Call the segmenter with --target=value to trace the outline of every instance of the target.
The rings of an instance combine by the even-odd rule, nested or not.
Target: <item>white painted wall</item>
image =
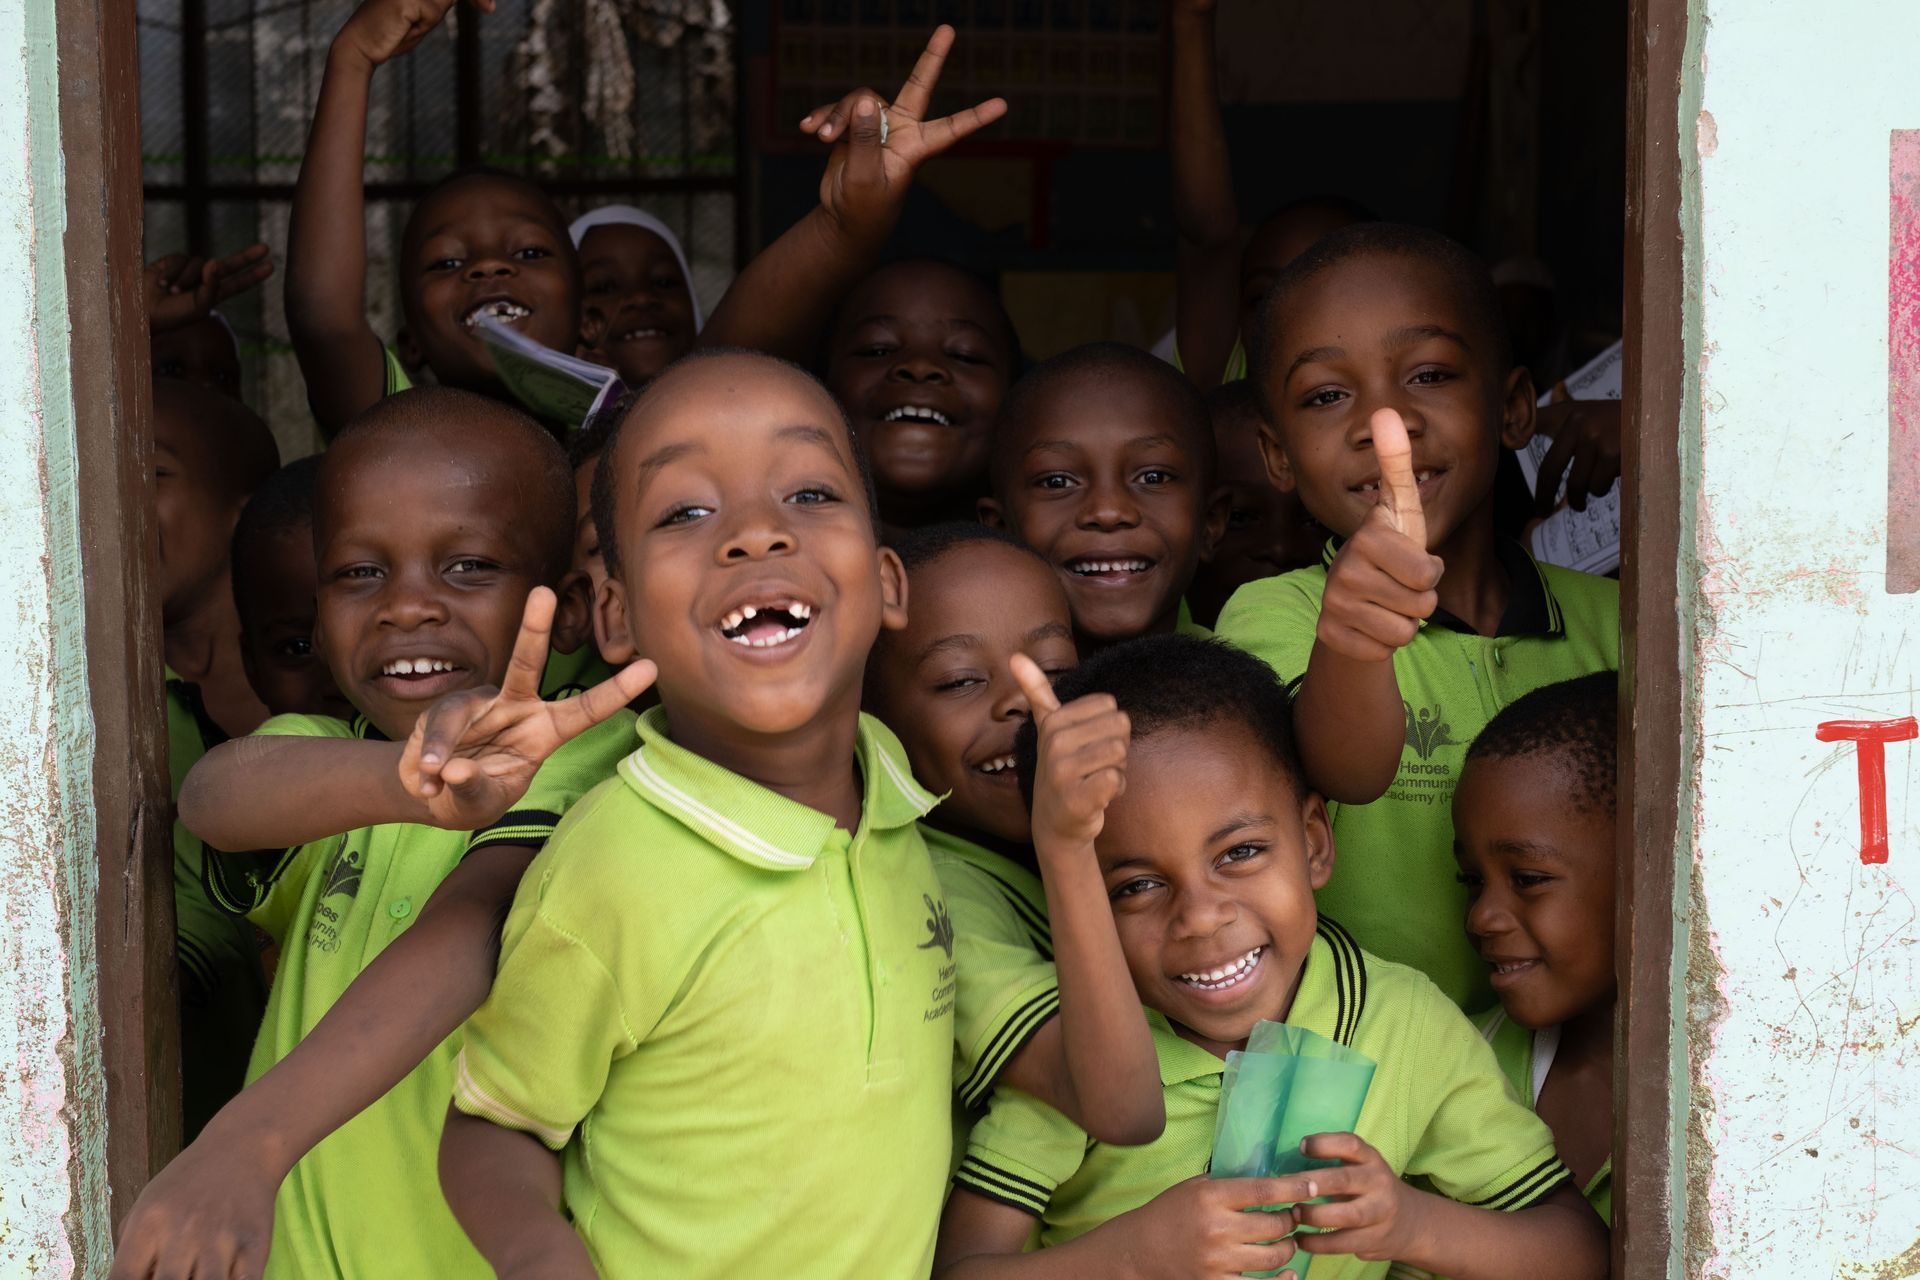
[[[1854,748],[1815,741],[1818,721],[1907,717],[1918,709],[1920,597],[1885,595],[1889,129],[1920,127],[1920,5],[1908,0],[1695,0],[1707,19],[1696,119],[1682,119],[1682,137],[1698,146],[1699,379],[1699,484],[1694,545],[1683,547],[1681,581],[1699,586],[1682,611],[1697,628],[1698,748],[1693,834],[1696,882],[1686,1011],[1694,1087],[1685,1220],[1687,1272],[1700,1277],[1887,1277],[1920,1275],[1920,912],[1913,890],[1920,887],[1920,751],[1911,743],[1888,748],[1891,861],[1883,867],[1859,862]]]
[[[92,738],[85,681],[72,408],[68,376],[63,211],[52,0],[0,0],[0,217],[0,261],[8,264],[8,282],[0,291],[0,1278],[102,1274],[108,1229],[94,934],[97,881],[90,796]]]

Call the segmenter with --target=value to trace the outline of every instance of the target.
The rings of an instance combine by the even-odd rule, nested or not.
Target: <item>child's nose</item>
[[[1083,526],[1099,528],[1131,527],[1139,522],[1138,508],[1126,486],[1116,480],[1097,480],[1089,486],[1087,498],[1081,507],[1081,522]]]
[[[1467,933],[1479,937],[1490,937],[1512,929],[1512,917],[1509,905],[1506,901],[1504,895],[1493,889],[1486,889],[1470,902],[1466,920]]]
[[[1181,938],[1202,938],[1211,936],[1237,919],[1237,907],[1231,898],[1210,890],[1202,889],[1182,892],[1177,900],[1174,921],[1174,936]]]
[[[1031,718],[1031,709],[1026,697],[1017,684],[1009,680],[993,702],[991,712],[995,721],[1016,720],[1025,720]]]
[[[407,629],[444,622],[448,616],[445,604],[438,593],[421,583],[402,576],[394,576],[381,596],[379,621],[384,625]]]
[[[467,279],[476,280],[514,275],[515,268],[511,260],[491,257],[479,257],[469,264],[466,274]]]
[[[794,538],[786,522],[780,518],[780,507],[770,504],[755,504],[751,509],[739,512],[721,545],[721,559],[724,564],[761,559],[790,552],[794,546]]]
[[[909,381],[944,383],[950,379],[949,371],[942,362],[924,353],[903,353],[890,372],[893,377]]]

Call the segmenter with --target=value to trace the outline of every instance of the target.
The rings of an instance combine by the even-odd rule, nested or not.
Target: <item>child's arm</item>
[[[385,389],[385,364],[381,341],[367,321],[365,299],[366,243],[363,173],[369,93],[375,68],[415,47],[459,0],[364,0],[333,40],[290,214],[285,315],[316,419],[329,438],[358,412],[379,400]],[[492,12],[495,0],[467,0],[481,10]]]
[[[477,1249],[503,1280],[540,1277],[592,1280],[597,1275],[585,1246],[561,1212],[562,1179],[559,1157],[531,1136],[449,1108],[439,1155],[440,1179],[449,1206]]]
[[[1172,40],[1170,143],[1176,231],[1176,338],[1181,365],[1191,381],[1204,392],[1220,384],[1239,328],[1239,220],[1217,90],[1213,0],[1176,0],[1171,16]]]
[[[168,255],[146,265],[143,272],[149,331],[156,333],[184,326],[207,316],[217,305],[264,282],[274,271],[265,243],[256,243],[227,257],[211,260],[179,254]]]
[[[222,744],[196,764],[183,784],[179,804],[181,821],[213,849],[233,851],[291,847],[364,826],[401,822],[472,831],[498,818],[527,788],[541,763],[564,743],[626,706],[652,683],[652,663],[637,662],[579,697],[551,703],[539,698],[540,677],[547,651],[556,599],[550,590],[537,587],[529,596],[512,657],[501,689],[479,688],[443,699],[419,718],[407,743],[255,735]]]
[[[1022,1249],[1034,1222],[1026,1213],[956,1186],[943,1215],[933,1273],[940,1280],[991,1280],[1000,1276],[1027,1280],[1074,1280],[1095,1275],[1123,1280],[1203,1280],[1273,1272],[1294,1256],[1293,1242],[1280,1239],[1295,1227],[1291,1212],[1251,1213],[1246,1210],[1284,1201],[1275,1179],[1211,1179],[1201,1176],[1175,1185],[1138,1209],[1115,1218],[1068,1244],[1024,1254]]]
[[[1545,1274],[1571,1280],[1608,1275],[1607,1230],[1571,1184],[1566,1183],[1526,1210],[1503,1212],[1461,1204],[1400,1180],[1376,1150],[1352,1133],[1329,1133],[1307,1138],[1301,1147],[1310,1158],[1342,1160],[1341,1165],[1275,1180],[1285,1185],[1280,1203],[1330,1197],[1325,1204],[1300,1203],[1294,1212],[1300,1224],[1322,1231],[1297,1237],[1300,1251],[1311,1254],[1346,1254],[1373,1261],[1394,1260],[1459,1280],[1528,1280]]]
[[[1032,832],[1051,922],[1061,1010],[1008,1064],[1001,1079],[1047,1102],[1101,1141],[1137,1146],[1158,1137],[1166,1121],[1157,1054],[1117,936],[1111,906],[1093,849],[1107,805],[1123,790],[1130,724],[1110,695],[1093,695],[1062,708],[1045,674],[1026,655],[1015,655],[1010,666],[1032,709],[1038,736]]]
[[[1411,447],[1399,414],[1383,408],[1371,420],[1374,450],[1381,470],[1380,501],[1357,532],[1342,547],[1329,570],[1315,640],[1295,704],[1296,736],[1309,782],[1328,799],[1347,804],[1367,804],[1385,793],[1396,773],[1405,739],[1405,714],[1392,659],[1418,633],[1419,622],[1435,610],[1442,562],[1427,552],[1424,516],[1411,464]]]
[[[744,347],[802,359],[809,356],[837,301],[876,261],[899,216],[918,166],[1005,114],[1006,101],[997,97],[943,119],[925,119],[929,103],[955,36],[951,26],[938,27],[895,100],[885,107],[887,130],[882,144],[882,99],[870,90],[857,90],[834,105],[818,108],[802,120],[801,128],[834,145],[821,184],[821,203],[746,266],[708,319],[699,339],[702,345]]]
[[[146,1280],[147,1276],[259,1274],[266,1261],[277,1189],[293,1166],[319,1142],[403,1079],[479,1006],[490,988],[498,953],[500,923],[534,850],[503,844],[475,849],[441,882],[414,924],[373,960],[294,1050],[216,1113],[198,1138],[148,1185],[123,1226],[111,1280]]]

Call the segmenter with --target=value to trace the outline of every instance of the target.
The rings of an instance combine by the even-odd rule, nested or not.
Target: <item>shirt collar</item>
[[[1509,600],[1495,633],[1496,637],[1527,635],[1560,636],[1566,634],[1562,611],[1538,563],[1522,545],[1506,538],[1496,538],[1494,545],[1495,555],[1507,573],[1510,584]],[[1436,608],[1435,612],[1422,623],[1468,634],[1478,634],[1464,621],[1445,610]],[[1322,566],[1329,569],[1344,540],[1336,535],[1329,538],[1323,549]]]
[[[1286,1022],[1350,1047],[1364,1009],[1367,983],[1362,952],[1343,926],[1324,916],[1319,921]],[[1224,1060],[1178,1035],[1162,1012],[1148,1008],[1147,1015],[1156,1048],[1163,1087],[1223,1074]]]
[[[620,762],[619,775],[638,793],[715,846],[749,864],[769,870],[798,871],[809,867],[836,830],[833,817],[794,801],[677,745],[667,735],[666,710],[655,706],[637,721],[642,746]],[[895,829],[915,822],[933,808],[937,800],[914,780],[899,741],[877,719],[861,714],[856,747],[863,784],[862,831]]]

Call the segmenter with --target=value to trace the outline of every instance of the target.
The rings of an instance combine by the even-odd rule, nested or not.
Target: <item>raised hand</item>
[[[1373,446],[1380,470],[1379,503],[1336,556],[1329,570],[1316,636],[1319,641],[1342,655],[1361,661],[1384,661],[1414,638],[1421,622],[1438,606],[1436,590],[1444,565],[1427,551],[1426,521],[1413,466],[1411,444],[1403,421],[1395,410],[1381,409],[1370,420]]]
[[[1618,400],[1573,400],[1561,398],[1537,409],[1536,432],[1553,441],[1540,463],[1535,490],[1536,512],[1545,517],[1559,505],[1561,484],[1565,480],[1565,503],[1578,512],[1584,510],[1590,497],[1604,496],[1620,478],[1622,458],[1621,434],[1622,408]],[[1555,393],[1565,393],[1563,383]]]
[[[870,88],[855,89],[836,103],[818,107],[801,120],[799,128],[834,146],[820,188],[821,205],[850,232],[874,235],[876,223],[889,223],[904,199],[918,166],[1006,114],[1006,101],[998,96],[944,118],[926,119],[929,104],[955,37],[953,28],[942,24],[935,32],[891,104]],[[882,136],[882,111],[886,114],[884,142]],[[888,227],[882,224],[877,233],[883,237]]]
[[[265,243],[256,243],[224,258],[210,259],[180,254],[168,255],[146,265],[143,271],[149,329],[156,333],[188,325],[208,315],[213,307],[264,282],[274,271]]]
[[[378,66],[410,51],[441,22],[459,0],[365,0],[350,17],[335,40],[335,48],[355,52],[371,66]],[[480,11],[494,12],[496,0],[464,0]]]
[[[546,660],[556,599],[552,590],[542,587],[530,592],[518,637],[501,688],[474,688],[442,698],[419,717],[403,751],[398,772],[407,791],[426,804],[437,826],[470,831],[500,817],[524,794],[539,766],[564,743],[608,718],[651,686],[657,670],[651,661],[637,660],[597,686],[569,699],[551,703],[540,698],[539,687]]]
[[[1043,671],[1023,654],[1014,654],[1009,665],[1029,703],[1037,734],[1037,760],[1033,789],[1032,826],[1035,849],[1044,859],[1051,852],[1074,852],[1088,850],[1103,827],[1106,807],[1123,792],[1131,722],[1110,694],[1090,694],[1062,707]]]

